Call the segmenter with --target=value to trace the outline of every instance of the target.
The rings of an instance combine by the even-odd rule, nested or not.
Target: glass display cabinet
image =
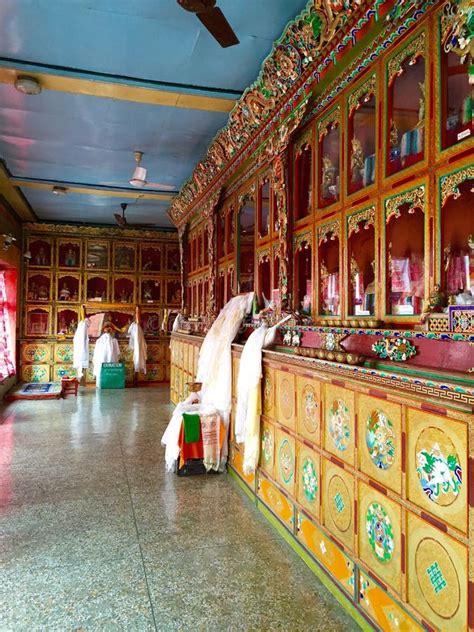
[[[143,277],[140,280],[140,303],[160,303],[162,299],[161,298],[161,279],[157,277],[151,277],[147,278]]]
[[[222,266],[218,271],[216,282],[216,303],[219,310],[224,306],[225,302],[225,284],[226,278],[225,274],[225,270]]]
[[[375,316],[377,291],[376,286],[376,261],[375,238],[375,226],[376,210],[375,205],[353,213],[347,217],[347,269],[348,289],[347,296],[348,316]]]
[[[474,305],[474,167],[468,166],[439,177],[440,208],[439,213],[439,227],[441,235],[440,251],[441,283],[441,291],[447,296],[448,304]]]
[[[63,273],[59,272],[57,275],[56,292],[56,300],[60,302],[77,302],[81,300],[81,275],[72,273]]]
[[[61,336],[73,336],[77,328],[77,325],[79,321],[79,311],[77,308],[69,307],[65,308],[61,307],[56,307],[56,329],[55,334]]]
[[[305,315],[311,315],[312,303],[312,235],[311,231],[307,231],[294,236],[293,249],[294,273],[294,285],[295,309]]]
[[[259,182],[258,207],[257,236],[258,240],[263,240],[269,237],[271,229],[271,201],[273,196],[272,193],[269,175],[265,175]]]
[[[258,276],[258,290],[259,298],[261,298],[263,307],[271,299],[271,275],[270,252],[268,247],[257,252]]]
[[[217,216],[217,231],[216,238],[217,258],[219,261],[225,256],[227,251],[226,244],[226,220],[227,216],[223,210]]]
[[[50,335],[51,327],[51,306],[42,306],[26,305],[26,318],[24,322],[25,326],[24,334],[28,337],[45,337]]]
[[[28,264],[32,267],[43,267],[50,268],[52,263],[52,240],[47,238],[41,238],[29,237],[28,240],[27,250],[31,253],[31,258]]]
[[[113,303],[136,303],[135,292],[135,279],[133,276],[115,275],[113,278]]]
[[[108,302],[108,277],[104,275],[94,275],[86,275],[86,300],[93,302]]]
[[[162,251],[161,247],[153,246],[146,244],[140,244],[140,272],[157,272],[161,271],[162,267],[161,263],[162,255]],[[192,258],[190,258],[190,262],[192,262]]]
[[[57,243],[57,264],[59,268],[81,269],[82,260],[81,262],[82,255],[82,241],[78,239],[74,239],[58,238]]]
[[[346,171],[347,175],[347,193],[350,195],[374,184],[376,176],[376,152],[377,142],[376,77],[375,73],[348,96],[347,143],[346,155],[347,159]]]
[[[166,302],[168,305],[179,306],[181,305],[181,281],[178,279],[168,279],[166,282]]]
[[[421,315],[425,293],[425,185],[421,184],[416,188],[393,196],[385,200],[385,264],[386,314],[396,316],[408,316]]]
[[[28,272],[26,280],[27,289],[26,290],[26,297],[27,301],[42,302],[51,300],[51,274],[46,272]]]
[[[109,242],[104,240],[103,241],[97,240],[87,240],[86,247],[86,268],[94,270],[101,270],[105,271],[109,269]]]
[[[141,310],[140,317],[140,322],[145,336],[160,336],[160,316],[158,312],[154,310],[149,310],[145,309]]]
[[[256,217],[255,208],[255,187],[253,186],[251,190],[243,195],[239,196],[239,201],[238,222],[239,228],[237,236],[238,251],[238,291],[243,293],[254,290],[255,274],[255,221]]]
[[[390,176],[423,160],[425,156],[426,118],[426,35],[423,30],[419,35],[409,42],[403,44],[395,55],[390,58],[387,65],[386,131],[386,175]]]
[[[318,228],[318,265],[319,295],[318,299],[320,316],[340,316],[341,310],[340,239],[340,221],[336,220]]]
[[[279,307],[280,303],[279,276],[280,274],[280,243],[275,243],[277,244],[273,244],[272,251],[272,293],[271,297],[275,307]]]
[[[226,231],[227,251],[227,255],[233,255],[235,251],[235,246],[236,240],[235,236],[236,222],[236,216],[235,211],[233,206],[231,206],[229,211],[226,216]]]
[[[113,244],[113,266],[115,270],[130,271],[135,271],[136,265],[136,245],[117,242]]]
[[[171,244],[166,245],[166,268],[168,272],[175,273],[180,273],[180,251],[179,247]]]
[[[341,119],[339,106],[325,114],[318,124],[318,207],[322,209],[338,202],[340,198],[340,172],[341,140],[340,127]]]
[[[295,141],[293,161],[294,169],[294,215],[295,221],[305,218],[312,213],[313,209],[313,130],[311,128]]]

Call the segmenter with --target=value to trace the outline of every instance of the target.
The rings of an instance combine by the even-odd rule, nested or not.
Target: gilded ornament
[[[474,7],[471,0],[455,0],[447,2],[444,8],[444,12],[441,18],[441,28],[443,49],[446,53],[453,52],[460,57],[462,64],[466,62],[471,65],[474,63]]]
[[[401,216],[400,207],[406,204],[408,205],[408,213],[413,214],[417,208],[424,212],[425,210],[424,206],[425,200],[425,185],[421,185],[416,188],[397,195],[385,201],[385,218],[387,225],[392,218],[398,219]]]
[[[372,74],[369,80],[360,85],[356,90],[349,95],[348,103],[349,107],[349,117],[353,114],[354,109],[357,109],[360,105],[361,100],[369,98],[375,94],[376,90],[376,75]]]
[[[303,233],[299,234],[294,237],[294,251],[296,252],[305,248],[311,247],[311,243],[312,239],[311,236],[311,230]]]
[[[319,122],[318,125],[319,142],[328,134],[331,128],[335,127],[340,124],[340,106],[338,106],[322,117]]]
[[[370,226],[374,226],[375,222],[375,205],[370,207],[352,215],[348,217],[347,223],[348,229],[348,237],[350,238],[352,234],[360,232],[360,223],[365,221],[364,228],[366,231]]]
[[[372,349],[380,359],[388,359],[397,362],[404,362],[415,356],[417,352],[416,346],[407,339],[401,338],[383,338],[382,340],[378,341],[372,345]]]
[[[407,59],[415,61],[420,57],[426,57],[426,33],[423,31],[406,46],[401,48],[399,52],[395,56],[391,58],[388,64],[388,79],[389,87],[398,75],[399,77],[403,71],[403,65]]]
[[[460,197],[461,193],[458,185],[467,180],[474,180],[474,166],[469,166],[453,173],[442,177],[440,181],[441,189],[441,204],[442,208],[451,196],[456,200]]]
[[[320,246],[324,242],[328,242],[328,239],[332,240],[339,239],[340,235],[340,220],[336,220],[318,228],[318,242]]]

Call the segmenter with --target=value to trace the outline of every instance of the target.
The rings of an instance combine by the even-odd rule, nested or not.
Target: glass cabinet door
[[[255,202],[252,196],[246,195],[241,198],[241,206],[238,215],[238,223],[239,227],[238,238],[238,260],[239,264],[238,273],[238,290],[241,292],[248,292],[254,290],[255,258]]]
[[[295,305],[295,309],[306,315],[311,315],[312,301],[312,257],[311,234],[303,234],[295,238],[294,259]]]
[[[309,132],[295,143],[294,154],[294,192],[295,220],[301,219],[309,215],[312,211],[312,191],[313,193],[312,181],[313,163],[311,137]]]
[[[386,175],[390,176],[421,161],[424,157],[425,135],[426,99],[425,46],[425,33],[423,32],[409,44],[401,49],[399,53],[389,60],[387,69],[388,77],[386,140],[387,153],[386,160]]]
[[[269,251],[258,253],[258,267],[259,289],[259,296],[262,300],[262,305],[265,307],[271,298],[271,269]]]
[[[324,208],[339,201],[340,197],[340,108],[338,107],[320,121],[318,127],[319,144],[318,177],[318,208]]]
[[[348,256],[348,314],[356,316],[371,316],[375,315],[376,299],[375,254],[375,206],[353,214],[347,218],[347,230],[348,238],[347,242]]]
[[[355,91],[348,96],[348,116],[347,155],[348,159],[347,170],[347,191],[349,195],[361,190],[375,182],[376,168],[376,100],[375,94],[376,84],[376,78],[374,74],[372,77]]]
[[[226,252],[226,215],[223,213],[219,213],[217,217],[217,232],[216,236],[217,252],[217,257],[219,261],[225,254]]]
[[[271,211],[270,205],[271,197],[271,188],[269,178],[265,177],[259,184],[258,209],[258,239],[265,239],[270,233]]]
[[[324,316],[340,316],[340,228],[339,221],[318,228],[318,267],[319,289],[319,315]]]

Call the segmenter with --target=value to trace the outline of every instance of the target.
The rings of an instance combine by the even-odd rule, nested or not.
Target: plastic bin
[[[123,363],[120,362],[116,363],[102,363],[98,384],[97,384],[98,388],[105,389],[123,389],[125,386],[125,367]]]

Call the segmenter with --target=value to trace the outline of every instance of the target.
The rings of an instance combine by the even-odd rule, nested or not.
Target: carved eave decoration
[[[474,189],[474,166],[469,166],[447,176],[443,176],[441,179],[441,206],[444,207],[446,203],[451,196],[455,199],[459,198],[461,194],[459,187],[460,184],[468,180],[472,182],[472,186]]]
[[[392,218],[397,219],[401,216],[400,208],[405,205],[409,205],[407,209],[409,214],[413,214],[417,208],[424,212],[425,208],[425,185],[421,185],[416,188],[406,192],[404,192],[387,200],[385,204],[385,220],[387,225]]]
[[[192,176],[174,199],[169,211],[170,217],[177,226],[188,222],[215,187],[221,187],[288,117],[288,112],[296,109],[303,100],[307,100],[317,85],[325,76],[330,68],[338,64],[365,36],[368,28],[383,20],[382,44],[370,57],[374,59],[386,49],[386,45],[394,42],[408,27],[413,25],[436,0],[428,0],[420,7],[418,0],[406,0],[402,3],[390,0],[309,0],[306,9],[290,23],[280,39],[276,41],[270,54],[265,60],[256,81],[245,91],[230,114],[228,122],[211,143],[206,156],[195,168]],[[358,60],[358,67],[369,62],[368,50],[363,50]]]
[[[340,220],[336,220],[318,228],[318,241],[319,245],[330,240],[340,239]]]
[[[376,74],[374,73],[367,81],[362,84],[355,90],[350,94],[349,99],[349,116],[351,116],[354,110],[361,106],[361,101],[368,100],[375,95],[376,87]]]
[[[24,231],[30,233],[43,233],[59,235],[68,235],[98,237],[131,238],[176,241],[177,234],[175,228],[168,232],[156,230],[134,229],[128,228],[92,226],[42,223],[30,222],[22,225]]]
[[[360,223],[364,221],[364,229],[368,229],[370,226],[374,226],[375,222],[375,206],[371,206],[371,207],[364,209],[349,216],[347,220],[348,232],[348,237],[351,237],[352,234],[360,232]]]

